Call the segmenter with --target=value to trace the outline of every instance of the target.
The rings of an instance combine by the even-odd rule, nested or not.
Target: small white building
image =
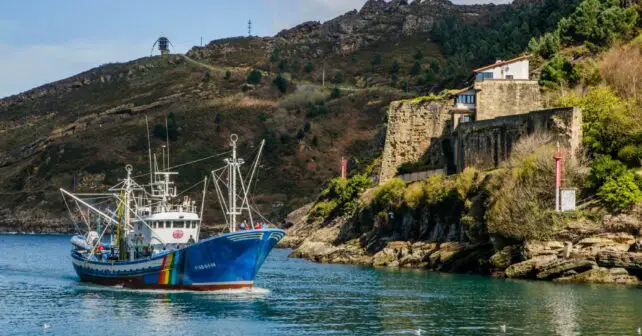
[[[529,55],[519,57],[505,61],[499,60],[494,64],[489,65],[473,70],[475,74],[475,81],[488,80],[527,80],[530,78],[529,73]]]
[[[530,91],[538,91],[538,85],[536,81],[531,81],[529,73],[529,55],[525,55],[513,59],[504,61],[500,60],[493,64],[489,65],[473,70],[475,77],[475,84],[471,86],[452,93],[454,100],[453,106],[450,110],[453,116],[452,121],[453,128],[456,128],[460,123],[464,123],[479,120],[491,119],[498,116],[516,114],[510,106],[515,105],[509,102],[518,101],[517,97],[509,97],[510,95],[517,96],[522,94],[520,90],[490,90],[486,93],[482,91],[489,87],[497,88],[512,85],[523,89],[528,87]],[[488,106],[496,106],[499,102],[504,106],[504,110],[500,111],[488,111]],[[496,96],[496,93],[502,93],[503,96]]]

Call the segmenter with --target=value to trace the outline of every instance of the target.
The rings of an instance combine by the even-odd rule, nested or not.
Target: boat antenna
[[[152,159],[151,144],[149,128],[148,119],[146,115],[145,117],[147,134],[148,150],[149,167],[150,177],[150,186],[153,185],[154,173],[153,174]]]
[[[165,120],[166,136],[167,155],[167,170],[169,170],[170,164],[170,154],[169,139],[168,120],[166,116]]]

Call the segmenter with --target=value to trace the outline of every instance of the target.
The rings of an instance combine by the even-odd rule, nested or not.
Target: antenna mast
[[[248,21],[248,37],[252,37],[252,23],[251,19],[249,20]]]

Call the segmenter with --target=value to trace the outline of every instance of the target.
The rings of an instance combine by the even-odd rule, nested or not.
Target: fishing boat
[[[208,176],[202,180],[203,190],[200,204],[188,196],[178,193],[172,178],[178,174],[169,167],[169,143],[163,147],[162,163],[159,167],[156,155],[151,155],[151,144],[149,150],[149,183],[144,185],[137,183],[131,164],[125,167],[126,177],[116,185],[108,189],[106,193],[91,194],[74,193],[60,189],[66,205],[79,233],[71,238],[71,260],[80,280],[98,284],[140,289],[190,290],[203,291],[252,287],[257,273],[271,250],[285,234],[283,230],[273,227],[250,203],[250,193],[264,143],[260,145],[256,157],[246,173],[247,179],[243,177],[241,166],[246,162],[237,156],[237,146],[238,136],[233,134],[230,139],[231,156],[224,160],[224,166],[211,171],[211,178],[221,209],[225,215],[226,229],[220,234],[204,239],[200,237],[208,183]]]

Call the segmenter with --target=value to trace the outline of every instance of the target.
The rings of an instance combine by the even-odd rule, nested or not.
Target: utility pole
[[[248,37],[252,37],[252,22],[250,18],[248,21]]]
[[[557,146],[557,151],[554,157],[555,161],[556,170],[555,189],[555,211],[557,212],[561,211],[560,202],[561,175],[562,173],[561,171],[562,167],[561,163],[562,163],[563,156],[558,143]]]
[[[201,35],[200,41],[200,45],[202,48],[203,44],[203,38]]]

